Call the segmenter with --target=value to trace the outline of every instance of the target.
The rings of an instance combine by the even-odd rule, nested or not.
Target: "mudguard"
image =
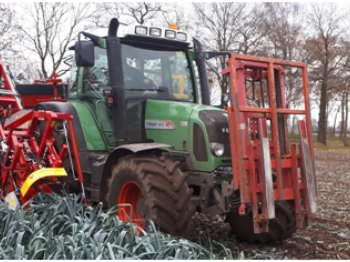
[[[118,159],[129,154],[136,153],[144,151],[153,150],[160,150],[169,151],[173,146],[167,144],[159,143],[136,143],[134,144],[127,144],[119,146],[110,154],[107,160],[103,166],[102,177],[99,182],[100,186],[101,197],[99,201],[104,202],[104,206],[106,204],[105,199],[105,195],[108,191],[108,180],[111,174],[110,170],[111,170],[112,166],[116,163]]]
[[[142,151],[145,151],[155,149],[170,149],[174,147],[171,145],[160,143],[136,143],[134,144],[128,144],[122,145],[117,147],[113,152],[118,150],[125,149],[126,149],[135,153]]]
[[[24,197],[27,193],[31,186],[38,180],[48,177],[54,177],[67,176],[67,174],[64,168],[62,167],[60,168],[46,168],[37,170],[30,174],[25,181],[22,186],[20,190],[22,197]]]

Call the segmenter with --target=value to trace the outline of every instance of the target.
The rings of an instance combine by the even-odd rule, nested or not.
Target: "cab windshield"
[[[151,98],[169,100],[179,100],[183,101],[194,102],[194,90],[189,63],[184,51],[157,51],[140,48],[122,44],[122,53],[124,80],[126,99],[140,98]],[[106,56],[106,50],[95,46],[95,62],[94,67],[84,68],[82,88],[81,93],[92,92],[96,92],[102,99],[102,87],[109,85],[107,54]],[[71,83],[77,82],[72,79]],[[74,91],[73,85],[71,90]]]

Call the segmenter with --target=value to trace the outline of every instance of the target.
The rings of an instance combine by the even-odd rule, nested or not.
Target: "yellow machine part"
[[[25,181],[22,186],[20,190],[23,197],[25,196],[32,185],[38,180],[48,177],[56,177],[67,176],[67,174],[64,168],[63,167],[61,168],[49,168],[39,169],[30,174]]]
[[[186,77],[185,75],[172,75],[173,80],[176,80],[177,85],[173,84],[173,89],[174,89],[178,92],[174,92],[173,94],[175,98],[180,98],[178,99],[184,98],[186,98],[185,99],[189,97],[187,93],[186,95],[184,92],[185,91],[184,89]]]

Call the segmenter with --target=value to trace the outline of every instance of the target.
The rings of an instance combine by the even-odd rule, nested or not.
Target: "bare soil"
[[[229,225],[223,222],[223,218],[216,216],[210,217],[199,214],[193,219],[196,225],[196,235],[205,235],[231,249],[234,256],[255,259],[346,259],[350,259],[350,151],[315,150],[316,162],[316,174],[318,195],[317,200],[318,212],[312,215],[311,224],[307,229],[299,229],[291,238],[280,243],[266,244],[251,244],[235,240],[234,235],[229,234],[230,229]]]

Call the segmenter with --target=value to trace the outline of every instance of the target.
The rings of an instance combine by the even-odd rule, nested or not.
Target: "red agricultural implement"
[[[0,152],[1,156],[0,169],[0,195],[1,199],[9,203],[11,208],[16,208],[19,204],[23,204],[34,194],[41,191],[52,192],[51,186],[59,182],[58,177],[67,175],[62,165],[63,159],[72,154],[78,154],[72,122],[72,116],[69,114],[46,111],[34,111],[30,109],[23,109],[23,104],[14,84],[7,73],[4,66],[0,61],[0,80],[1,84],[0,93]],[[66,136],[70,136],[70,141],[65,144],[58,150],[54,147],[53,135],[56,121],[63,121],[66,133]],[[77,168],[77,179],[83,184],[83,176],[80,168]],[[54,78],[52,81],[54,89],[58,87],[54,85],[59,81]],[[76,167],[80,167],[80,163],[76,163]],[[79,158],[73,160],[79,162]],[[33,100],[34,103],[38,101]]]
[[[311,212],[316,212],[316,201],[314,157],[310,119],[309,97],[306,64],[251,56],[231,54],[228,60],[228,68],[222,72],[229,75],[231,90],[231,104],[228,108],[230,145],[232,158],[232,165],[235,175],[233,179],[234,188],[240,192],[241,203],[238,210],[240,216],[246,214],[248,205],[251,207],[255,233],[268,232],[269,221],[278,217],[275,205],[279,203],[289,203],[281,208],[294,210],[296,226],[300,228],[308,225]],[[298,83],[298,88],[293,92],[300,92],[301,102],[304,106],[294,109],[288,109],[286,103],[285,70],[292,72],[298,72],[300,79]],[[290,120],[298,117],[299,139],[291,144],[288,129],[288,116]]]
[[[43,102],[52,101],[66,101],[65,96],[65,91],[66,85],[62,84],[62,80],[57,77],[54,71],[52,77],[48,79],[40,79],[36,80],[31,84],[16,84],[16,89],[20,95],[24,108],[32,108],[39,103]]]

